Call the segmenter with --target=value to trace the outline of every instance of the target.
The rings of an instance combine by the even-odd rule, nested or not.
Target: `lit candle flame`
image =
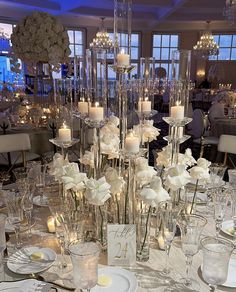
[[[145,101],[148,101],[148,97],[145,97]]]
[[[65,122],[65,120],[62,125],[63,130],[64,129],[67,129],[68,128]]]
[[[176,101],[176,106],[179,106],[181,103],[181,101]]]
[[[95,102],[95,107],[99,107],[99,103],[97,102]]]

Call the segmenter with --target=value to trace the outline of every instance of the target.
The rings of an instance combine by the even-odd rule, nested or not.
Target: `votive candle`
[[[140,142],[139,137],[135,136],[132,132],[131,134],[127,135],[125,141],[125,148],[127,152],[134,153],[138,153],[139,151],[139,146]]]
[[[184,106],[180,105],[179,104],[177,101],[176,105],[171,107],[171,117],[175,119],[181,120],[184,119]]]
[[[95,107],[90,107],[89,112],[89,117],[90,119],[95,121],[99,121],[103,120],[104,116],[104,108],[100,106],[98,102],[96,102],[95,105]]]
[[[68,127],[67,126],[64,122],[62,126],[59,130],[59,140],[63,142],[66,142],[71,141],[71,129]]]

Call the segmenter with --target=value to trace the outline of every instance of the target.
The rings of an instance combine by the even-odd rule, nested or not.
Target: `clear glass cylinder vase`
[[[144,262],[149,260],[150,244],[150,231],[151,213],[152,209],[151,206],[146,204],[142,201],[138,201],[137,203],[136,224],[136,257],[137,261],[139,261]]]
[[[189,95],[190,85],[190,79],[191,57],[191,50],[175,50],[172,55],[172,77],[170,95],[170,101],[169,103],[171,116],[175,118],[181,119],[188,116]]]
[[[131,46],[131,33],[132,11],[132,0],[114,0],[114,64],[118,66],[119,67],[126,67],[130,66]]]
[[[98,241],[99,241],[101,245],[103,250],[105,250],[107,246],[107,225],[108,221],[107,216],[107,205],[105,204],[106,205],[95,206],[94,211],[95,216],[96,232],[96,237]]]

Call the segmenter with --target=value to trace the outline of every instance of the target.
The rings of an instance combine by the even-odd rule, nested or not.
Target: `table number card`
[[[128,266],[136,264],[136,226],[133,224],[108,224],[107,230],[108,246],[108,265],[117,265]]]

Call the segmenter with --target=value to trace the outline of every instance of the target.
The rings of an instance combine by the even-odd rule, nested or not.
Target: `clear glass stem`
[[[65,242],[64,238],[60,238],[60,245],[61,249],[60,247],[61,255],[61,259],[60,268],[62,269],[67,267],[67,264],[65,260]]]
[[[186,274],[185,285],[187,286],[191,286],[190,272],[192,264],[193,256],[186,256]]]
[[[215,292],[217,292],[218,291],[217,286],[217,285],[208,284],[208,285],[210,289],[210,291]]]
[[[165,261],[165,267],[163,271],[165,274],[169,274],[170,273],[169,264],[169,257],[170,249],[171,245],[168,243],[166,243],[165,246],[165,254],[166,252]]]
[[[29,211],[25,211],[25,215],[28,223],[28,237],[29,239],[32,235],[31,231],[32,221],[32,212],[31,210]]]
[[[21,246],[20,235],[20,227],[19,226],[15,226],[15,230],[16,242],[16,248],[19,248]]]
[[[221,220],[216,219],[215,223],[216,225],[216,236],[218,239],[220,231],[221,227]]]

